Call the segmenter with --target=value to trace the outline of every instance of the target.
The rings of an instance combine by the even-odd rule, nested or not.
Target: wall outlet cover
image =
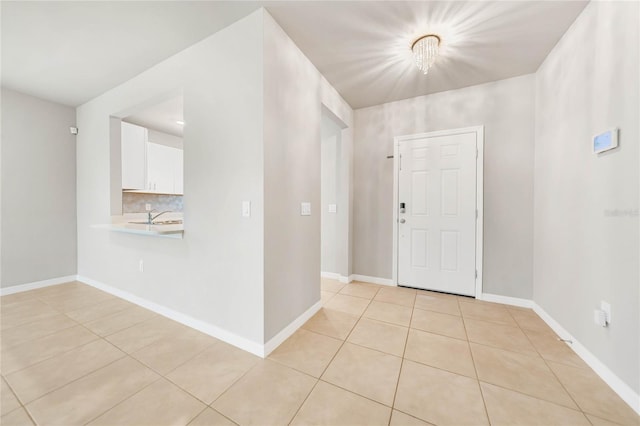
[[[304,216],[310,216],[311,214],[311,203],[309,202],[302,202],[301,205],[301,215]]]
[[[335,204],[329,204],[328,207],[328,212],[331,213],[336,213],[337,211],[337,205]]]

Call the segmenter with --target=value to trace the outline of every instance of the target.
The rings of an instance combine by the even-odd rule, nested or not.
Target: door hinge
[[[477,280],[478,276],[478,272],[476,268],[475,273],[475,277]]]
[[[479,151],[480,150],[476,149],[476,158],[480,157],[479,156]]]
[[[399,163],[398,163],[399,165],[399,170],[402,170],[402,156],[400,153],[398,156],[399,161],[398,159]]]
[[[476,218],[477,220],[479,216],[479,212],[477,208],[476,210]]]

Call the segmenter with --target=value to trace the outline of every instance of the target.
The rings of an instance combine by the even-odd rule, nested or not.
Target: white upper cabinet
[[[147,190],[151,192],[167,194],[174,194],[173,151],[176,149],[169,147],[153,143],[147,143]]]
[[[157,137],[163,136],[160,132],[150,131],[143,127],[124,122],[122,122],[121,150],[122,154],[122,189],[133,192],[183,195],[183,153],[181,149],[149,141],[151,133]],[[168,135],[163,135],[170,138],[178,138]]]
[[[143,127],[128,123],[122,121],[121,130],[121,150],[122,172],[122,188],[126,190],[144,190],[146,187],[146,155],[147,129]]]

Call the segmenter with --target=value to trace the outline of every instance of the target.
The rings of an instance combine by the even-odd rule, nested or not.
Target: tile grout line
[[[45,393],[41,395],[35,399],[27,403],[24,407],[31,417],[31,413],[29,411],[28,406],[50,394],[59,390],[86,377],[95,372],[107,367],[124,358],[129,355],[125,354],[125,356],[120,357],[97,369],[89,372],[67,383]],[[38,423],[34,420],[34,424],[38,425]]]
[[[388,425],[390,426],[392,417],[393,417],[393,413],[395,406],[400,379],[402,374],[402,370],[404,365],[406,350],[408,344],[412,321],[413,321],[413,316],[415,309],[415,304],[417,297],[417,291],[414,295],[414,300],[409,321],[409,324],[407,328],[407,333],[404,346],[403,351],[401,358],[401,363],[399,371],[393,398],[391,406],[391,411],[389,420]]]
[[[210,408],[214,410],[211,406],[204,401],[202,401],[169,379],[165,376],[143,362],[137,359],[131,354],[127,352],[110,341],[106,338],[120,332],[134,327],[138,325],[154,319],[155,318],[150,318],[135,323],[120,330],[115,331],[112,333],[101,336],[91,330],[83,324],[70,317],[64,312],[57,308],[50,305],[36,295],[35,298],[51,307],[54,310],[75,322],[86,330],[98,337],[98,339],[92,341],[51,357],[17,371],[20,371],[48,360],[56,356],[68,353],[81,347],[98,340],[102,340],[122,352],[124,355],[107,364],[104,365],[81,376],[50,391],[29,402],[29,404],[38,400],[49,394],[80,380],[99,370],[108,366],[124,358],[128,357],[144,366],[146,368],[148,368],[159,376],[158,379],[149,384],[105,411],[101,413],[90,421],[94,420],[108,411],[119,405],[141,391],[162,378],[164,378],[177,387],[205,405],[205,409]],[[186,361],[170,371],[168,374],[194,358],[210,348],[205,348]],[[111,313],[96,319],[97,320],[120,314],[125,310],[121,310],[115,313]],[[233,386],[236,382],[254,367],[252,367],[229,386],[227,390]],[[137,351],[152,345],[158,341],[154,341],[136,350]],[[91,307],[107,301],[107,300],[94,304],[86,306]],[[31,416],[25,404],[23,406],[26,412]],[[124,300],[115,296],[113,297],[122,300]],[[20,403],[22,404],[21,400],[17,398]],[[146,308],[141,308],[146,310]]]
[[[587,414],[578,403],[562,382],[553,369],[549,365],[547,361],[534,344],[531,340],[527,333],[522,328],[517,320],[510,311],[509,313],[516,323],[521,332],[525,335],[525,337],[536,351],[536,352],[547,368],[555,378],[565,392],[578,408],[585,418],[591,423],[586,414]],[[554,336],[559,337],[555,333],[554,331]],[[537,314],[533,313],[537,316]]]
[[[100,417],[123,403],[152,385],[159,381],[164,377],[161,376],[141,388],[117,403],[103,411],[83,424],[87,425]]]
[[[290,425],[298,414],[305,403],[320,381],[322,377],[335,359],[337,355],[342,349],[355,328],[359,322],[363,317],[364,312],[366,311],[377,294],[378,294],[379,288],[369,301],[369,302],[358,318],[341,344],[325,367],[322,372],[317,379],[315,384],[298,407],[295,413],[292,417],[288,423]],[[349,284],[345,284],[341,289],[341,290],[345,288]],[[323,380],[322,380],[324,383],[329,383]],[[324,309],[324,306],[320,309]]]
[[[26,407],[22,402],[13,388],[9,383],[4,376],[2,374],[1,379],[9,389],[20,406],[16,408],[15,409],[10,411],[2,416],[3,417],[20,409],[22,408],[34,425],[38,425],[37,424],[35,420],[29,412]]]
[[[486,419],[489,425],[491,425],[491,420],[489,415],[489,411],[487,405],[480,381],[479,375],[477,369],[476,362],[473,353],[471,349],[471,342],[469,338],[465,317],[462,311],[462,307],[460,306],[460,302],[458,299],[458,307],[460,311],[464,329],[467,340],[467,345],[476,377],[477,384],[480,395],[482,399],[485,412]]]

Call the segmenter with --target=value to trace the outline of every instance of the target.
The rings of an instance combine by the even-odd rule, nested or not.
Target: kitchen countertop
[[[142,213],[140,214],[128,214],[121,216],[112,216],[110,224],[103,224],[93,225],[92,228],[104,229],[115,232],[127,233],[157,237],[183,239],[184,229],[183,224],[156,224],[152,225],[129,222],[142,222],[147,220],[146,214]],[[166,214],[156,220],[160,221],[177,220],[182,220],[182,213]]]

